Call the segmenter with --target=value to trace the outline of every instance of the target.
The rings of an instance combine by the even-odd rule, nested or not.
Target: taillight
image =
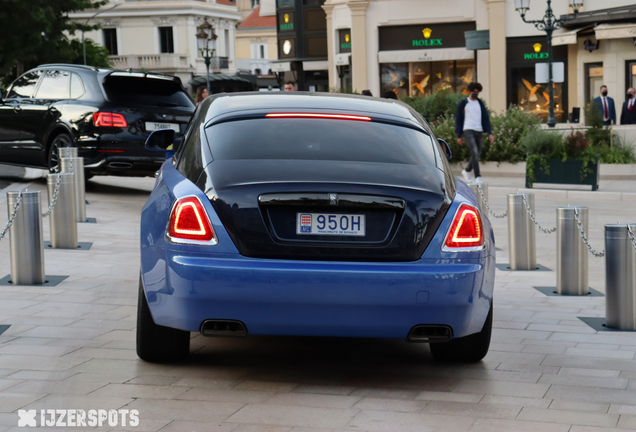
[[[122,128],[127,127],[127,123],[123,115],[115,113],[101,112],[97,112],[93,114],[93,119],[95,126],[114,127],[118,127]]]
[[[196,243],[203,242],[209,244],[217,244],[218,242],[206,212],[198,198],[193,196],[177,199],[173,207],[169,223],[168,235],[172,241],[179,243]]]
[[[472,251],[481,249],[484,244],[484,237],[482,221],[479,210],[475,207],[466,204],[462,204],[456,213],[450,229],[446,237],[443,249],[447,251]]]

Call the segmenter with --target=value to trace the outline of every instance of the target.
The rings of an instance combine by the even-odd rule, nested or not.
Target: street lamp
[[[107,9],[99,11],[86,20],[84,24],[85,26],[94,18],[100,14],[114,9],[122,5],[122,3],[119,3]],[[86,52],[85,39],[84,35],[85,33],[83,29],[82,31],[82,35],[83,55],[84,65],[87,65]]]
[[[213,30],[213,26],[204,17],[204,22],[199,26],[197,28],[197,32],[196,36],[198,49],[205,62],[207,73],[206,77],[208,94],[210,94],[210,70],[211,60],[214,55],[217,37]]]
[[[556,123],[554,115],[553,81],[552,60],[552,37],[553,31],[562,27],[565,22],[575,18],[583,4],[583,0],[569,0],[569,4],[574,10],[574,17],[557,19],[554,15],[551,6],[551,0],[547,0],[547,8],[543,20],[526,20],[525,16],[530,8],[530,0],[515,0],[515,7],[524,22],[532,24],[540,31],[545,31],[547,35],[549,83],[548,82],[549,102],[549,108],[548,127],[553,128]]]

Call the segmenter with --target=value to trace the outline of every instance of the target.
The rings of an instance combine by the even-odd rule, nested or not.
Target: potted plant
[[[535,182],[541,183],[574,184],[590,185],[593,191],[598,189],[599,170],[600,156],[593,151],[585,134],[579,131],[573,131],[564,138],[558,133],[541,129],[534,129],[522,138],[522,143],[527,151],[526,168],[526,187],[531,188]]]

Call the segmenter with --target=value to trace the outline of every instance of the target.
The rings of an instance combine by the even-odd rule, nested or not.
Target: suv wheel
[[[189,355],[190,332],[166,327],[155,324],[152,318],[144,290],[142,280],[140,275],[139,284],[136,347],[138,356],[143,360],[156,363],[184,360]]]
[[[48,163],[49,172],[54,173],[60,172],[59,161],[59,147],[72,147],[73,143],[72,139],[69,135],[65,133],[61,133],[54,138],[50,146],[47,159]]]
[[[432,355],[436,361],[467,362],[471,363],[480,361],[485,357],[488,352],[491,338],[493,314],[493,305],[491,304],[490,310],[482,330],[478,333],[460,338],[454,339],[448,342],[433,343],[429,345]]]

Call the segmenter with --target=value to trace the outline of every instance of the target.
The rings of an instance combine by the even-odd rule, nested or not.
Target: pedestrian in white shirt
[[[480,172],[479,161],[483,143],[483,133],[486,132],[489,136],[490,143],[492,144],[494,140],[488,111],[483,103],[478,97],[479,94],[483,89],[482,85],[476,82],[473,82],[468,85],[469,97],[461,101],[458,107],[456,118],[456,131],[459,146],[466,143],[471,153],[471,157],[467,166],[462,172],[464,179],[468,182],[472,181],[472,172],[474,171],[475,183],[483,183]]]

